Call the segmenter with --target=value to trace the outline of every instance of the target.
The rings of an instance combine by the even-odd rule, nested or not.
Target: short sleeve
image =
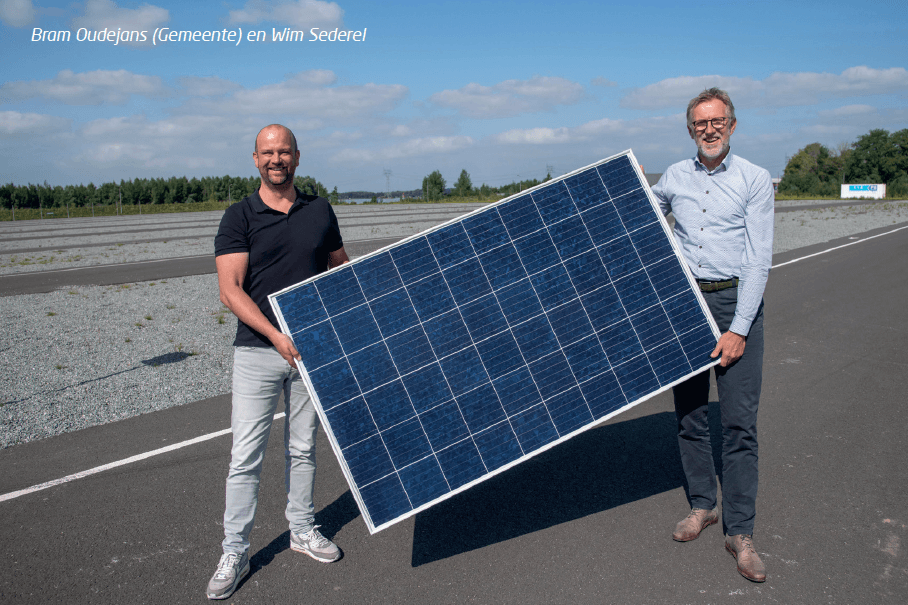
[[[249,253],[250,249],[248,234],[247,222],[242,211],[242,204],[235,204],[228,208],[221,220],[214,244],[215,256],[234,253]]]
[[[337,218],[332,206],[328,204],[329,225],[324,240],[324,249],[329,252],[334,252],[343,247],[343,242]]]

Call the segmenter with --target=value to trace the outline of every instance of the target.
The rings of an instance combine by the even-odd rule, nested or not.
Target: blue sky
[[[0,0],[0,148],[3,154],[0,182],[67,184],[150,177],[256,174],[250,155],[256,131],[270,122],[291,126],[300,142],[303,157],[297,173],[315,176],[330,190],[385,190],[385,169],[392,170],[391,189],[415,189],[427,173],[438,168],[450,185],[465,168],[475,184],[501,185],[519,178],[542,178],[550,165],[557,176],[631,147],[646,172],[661,172],[670,164],[695,153],[683,121],[687,101],[707,86],[720,85],[731,93],[739,118],[731,149],[779,177],[788,157],[815,140],[832,147],[852,141],[872,128],[908,128],[908,12],[886,3],[760,1],[709,3],[638,0],[634,2],[442,1],[221,0],[217,2]],[[243,32],[242,42],[150,42],[154,29]],[[104,30],[147,31],[145,43],[77,41],[77,34]],[[304,42],[247,41],[248,31],[282,31],[285,27],[306,32]],[[309,41],[312,30],[366,30],[365,42]],[[70,32],[70,42],[32,41],[35,30]]]

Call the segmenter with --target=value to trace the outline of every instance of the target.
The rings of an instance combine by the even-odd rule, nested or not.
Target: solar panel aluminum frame
[[[717,360],[697,367],[691,372],[614,410],[599,418],[566,434],[499,467],[400,515],[377,525],[373,521],[325,411],[305,365],[302,361],[296,361],[300,374],[307,387],[327,436],[369,531],[373,534],[429,508],[499,474],[592,428],[665,391],[679,383],[719,363]],[[324,278],[333,273],[345,270],[368,259],[475,215],[505,204],[517,198],[562,181],[592,168],[599,167],[623,156],[627,157],[676,257],[714,337],[718,340],[720,333],[705,302],[695,279],[683,257],[669,227],[631,149],[614,155],[486,206],[413,235],[340,266],[270,295],[269,299],[283,333],[293,338],[277,299],[281,295],[302,286]]]

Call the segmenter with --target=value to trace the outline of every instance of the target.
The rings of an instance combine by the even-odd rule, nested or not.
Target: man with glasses
[[[737,126],[733,105],[726,91],[711,87],[690,101],[687,111],[687,128],[698,149],[697,156],[670,166],[653,189],[664,213],[673,212],[675,219],[674,235],[722,334],[711,357],[722,357],[715,371],[722,428],[722,511],[726,550],[735,557],[739,573],[753,582],[765,582],[765,568],[752,542],[758,479],[757,412],[761,388],[763,348],[763,294],[771,265],[773,234],[774,196],[769,172],[731,153],[729,141]],[[672,538],[683,543],[697,538],[703,529],[718,522],[716,471],[714,467],[708,418],[709,370],[674,387],[680,454],[689,489],[691,512],[677,525]]]

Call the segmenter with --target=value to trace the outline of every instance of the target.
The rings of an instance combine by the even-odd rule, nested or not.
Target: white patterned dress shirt
[[[736,277],[740,279],[735,317],[729,330],[743,336],[748,334],[762,299],[772,260],[774,208],[774,195],[770,172],[730,153],[712,173],[695,157],[671,165],[652,189],[664,214],[673,213],[675,218],[674,234],[695,277],[705,281],[721,281]]]

